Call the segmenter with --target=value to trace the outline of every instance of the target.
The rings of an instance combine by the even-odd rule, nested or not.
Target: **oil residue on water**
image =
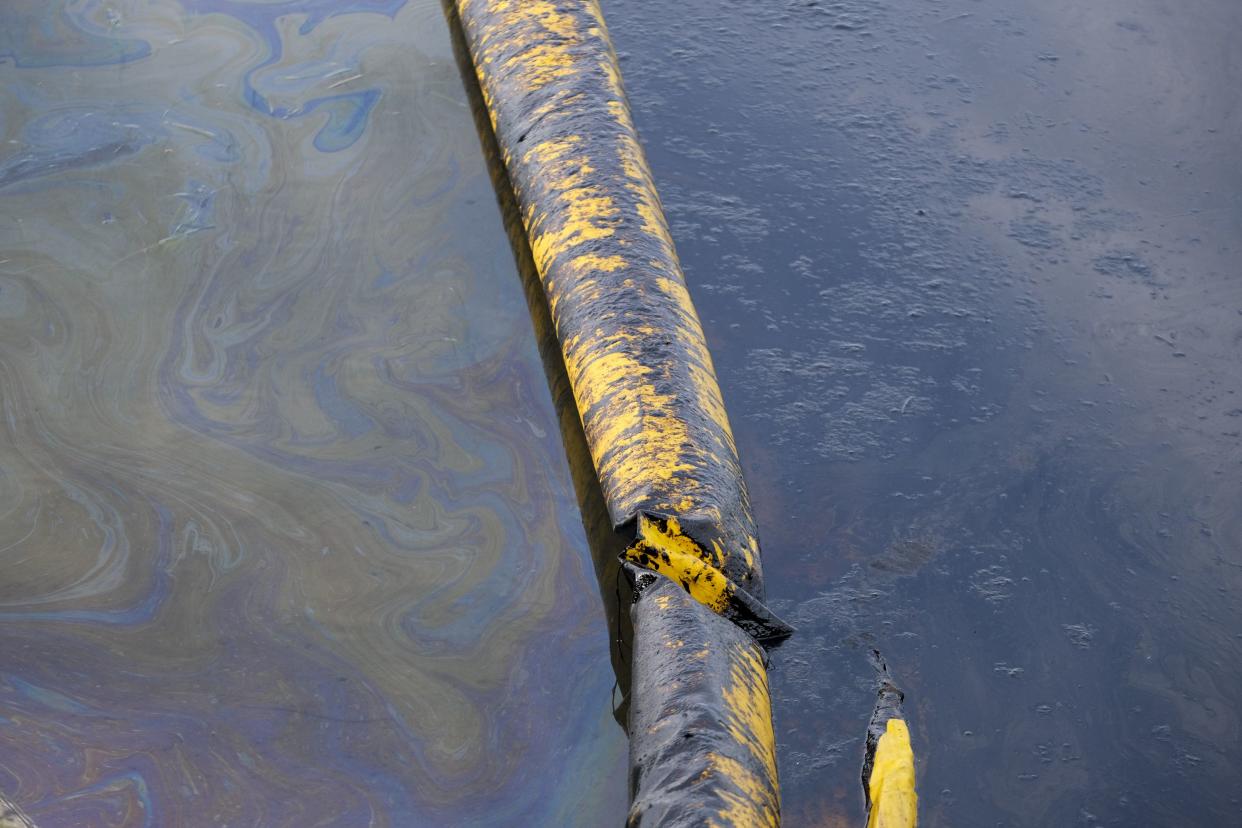
[[[614,0],[605,7],[638,123],[715,361],[758,517],[770,602],[800,631],[776,653],[771,675],[786,825],[862,825],[857,771],[874,694],[869,651],[881,649],[902,691],[919,767],[921,825],[1219,825],[1236,819],[1242,672],[1242,466],[1242,286],[1237,265],[1242,227],[1236,146],[1242,69],[1234,58],[1242,8],[1231,0],[1201,3],[963,0],[859,2]]]
[[[0,549],[0,790],[40,824],[606,824],[625,811],[625,740],[612,718],[608,639],[548,390],[437,2],[20,2],[0,10]],[[875,694],[870,650],[881,649],[906,699],[925,825],[1226,825],[1238,811],[1242,548],[1242,288],[1237,278],[1239,209],[1237,3],[849,0],[609,0],[604,5],[638,121],[723,387],[760,526],[771,604],[800,630],[775,656],[772,683],[787,826],[862,825],[858,772]]]
[[[22,2],[0,10],[0,675],[0,790],[40,825],[590,825],[626,809],[624,735],[613,720],[608,632],[526,306],[437,2]]]

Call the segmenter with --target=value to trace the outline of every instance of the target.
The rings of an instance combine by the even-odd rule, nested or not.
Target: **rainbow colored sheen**
[[[530,322],[437,2],[37,3],[24,0],[0,11],[0,215],[0,788],[40,825],[598,825],[625,811],[625,741],[612,716],[612,677],[605,619]]]

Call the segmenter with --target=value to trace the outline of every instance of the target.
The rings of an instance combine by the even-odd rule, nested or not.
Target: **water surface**
[[[21,2],[0,10],[0,770],[0,790],[42,825],[596,825],[625,810],[625,740],[614,720],[606,624],[532,327],[438,2]]]
[[[776,656],[773,679],[786,823],[791,826],[863,825],[858,769],[873,690],[867,651],[879,647],[906,693],[919,765],[923,823],[930,826],[1210,825],[1238,821],[1242,685],[1242,276],[1240,272],[1242,68],[1235,55],[1242,10],[1236,2],[957,0],[610,1],[605,6],[632,102],[713,353],[759,519],[770,599],[800,631]]]
[[[598,825],[619,823],[625,801],[624,736],[614,722],[606,626],[543,370],[438,3],[425,2],[21,2],[0,11],[0,770],[0,789],[44,825]],[[772,676],[788,826],[862,825],[858,768],[873,694],[868,652],[880,648],[909,697],[925,825],[1230,825],[1238,811],[1242,560],[1242,288],[1238,266],[1242,68],[1233,56],[1242,10],[1231,0],[1133,2],[610,0],[604,3],[639,123],[714,354],[759,517],[772,604],[800,630],[775,656]]]

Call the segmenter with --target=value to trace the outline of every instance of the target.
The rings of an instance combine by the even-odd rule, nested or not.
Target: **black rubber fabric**
[[[629,688],[632,825],[766,826],[779,824],[779,798],[765,658],[758,641],[778,639],[790,630],[765,608],[758,541],[732,436],[706,346],[630,116],[603,20],[595,0],[457,0],[448,10],[466,46],[554,327],[574,401],[613,529],[623,542],[632,641],[619,678]]]

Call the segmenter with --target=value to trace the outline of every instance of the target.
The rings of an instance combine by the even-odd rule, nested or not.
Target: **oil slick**
[[[35,824],[24,812],[20,807],[0,793],[0,828],[38,828]]]
[[[0,52],[17,47],[19,62],[0,59],[0,791],[41,825],[601,825],[626,808],[624,736],[611,718],[608,639],[534,342],[438,6],[431,2],[22,2],[0,4]]]

